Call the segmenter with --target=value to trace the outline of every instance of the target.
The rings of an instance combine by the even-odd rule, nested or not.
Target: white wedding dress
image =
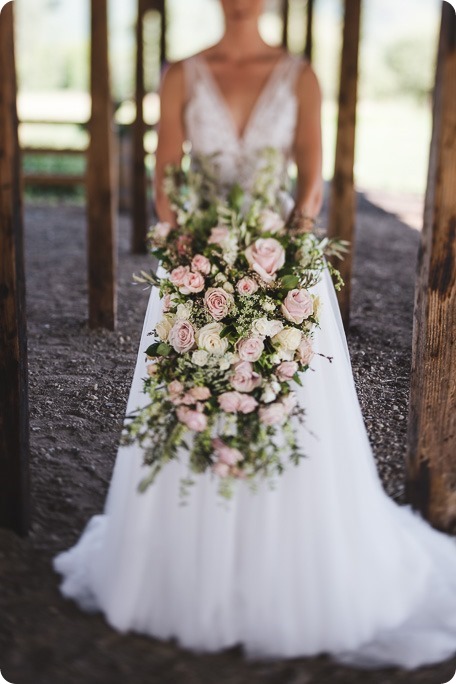
[[[456,651],[456,545],[453,539],[435,530],[408,506],[397,506],[383,491],[364,426],[353,381],[348,352],[332,284],[327,274],[315,289],[323,301],[321,328],[315,339],[316,350],[334,358],[332,363],[317,355],[296,392],[307,413],[306,426],[300,430],[299,439],[308,458],[289,468],[272,489],[265,481],[254,494],[245,482],[237,482],[232,500],[225,502],[219,497],[217,477],[209,473],[197,477],[185,506],[180,505],[179,484],[187,474],[185,459],[166,465],[154,485],[141,495],[136,488],[145,474],[140,447],[120,447],[104,513],[92,518],[76,546],[55,558],[55,569],[64,576],[60,591],[87,610],[101,610],[115,630],[145,633],[161,639],[177,638],[181,646],[198,651],[214,651],[242,643],[248,656],[286,658],[327,653],[342,662],[362,667],[402,666],[409,669],[450,658]],[[297,113],[294,84],[301,61],[285,56],[274,70],[259,99],[242,138],[238,136],[222,96],[202,58],[194,57],[184,63],[189,98],[185,113],[187,133],[194,152],[206,154],[217,152],[221,184],[237,180],[247,188],[255,170],[256,152],[267,145],[290,154]],[[160,313],[158,290],[151,291],[127,412],[144,403],[145,350]]]

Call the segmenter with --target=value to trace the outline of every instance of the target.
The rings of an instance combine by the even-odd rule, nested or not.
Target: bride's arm
[[[175,216],[169,205],[167,198],[163,190],[164,169],[170,164],[180,165],[182,156],[182,147],[184,140],[183,112],[185,95],[183,67],[181,63],[175,63],[168,68],[163,78],[160,91],[160,120],[158,132],[158,139],[154,180],[155,208],[160,221],[167,221],[175,225]]]
[[[311,67],[307,65],[300,73],[297,86],[298,94],[298,118],[294,148],[295,159],[298,170],[298,178],[295,211],[314,218],[318,215],[321,208],[323,196],[322,165],[321,120],[321,92],[317,78]]]

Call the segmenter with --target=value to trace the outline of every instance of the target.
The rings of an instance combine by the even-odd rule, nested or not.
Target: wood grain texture
[[[346,286],[337,294],[345,327],[349,324],[351,285],[352,259],[354,244],[355,206],[354,175],[353,171],[354,163],[357,95],[361,0],[345,0],[345,9],[341,63],[336,150],[334,174],[331,188],[328,233],[331,237],[337,237],[347,240],[351,243],[351,250],[344,260],[336,264],[340,270]]]
[[[109,82],[107,0],[91,0],[91,89],[92,107],[90,123],[90,141],[88,151],[87,174],[88,237],[89,325],[93,328],[100,327],[115,329],[117,304],[116,289],[116,227],[117,205],[116,159],[113,129],[113,112]]]
[[[307,16],[306,29],[306,33],[304,55],[310,62],[312,62],[313,42],[313,16],[314,0],[307,0],[306,12]]]
[[[29,444],[29,427],[25,290],[23,251],[23,226],[16,95],[17,91],[14,52],[14,26],[13,3],[9,1],[0,12],[0,525],[12,529],[21,535],[27,533],[30,525]]]
[[[143,112],[143,105],[145,93],[144,76],[144,55],[143,22],[144,13],[147,6],[144,0],[138,0],[138,6],[136,28],[136,84],[135,91],[136,115],[133,127],[133,155],[132,178],[132,218],[133,222],[132,231],[132,253],[144,253],[146,249],[146,239],[148,223],[147,202],[147,179],[145,161],[144,137],[146,130]]]
[[[435,527],[456,534],[456,20],[455,11],[448,2],[442,4],[442,13],[434,93],[433,126],[423,228],[418,261],[414,319],[412,373],[408,430],[407,476],[407,498]]]

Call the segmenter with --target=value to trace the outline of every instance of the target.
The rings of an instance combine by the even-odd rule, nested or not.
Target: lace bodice
[[[252,111],[242,135],[239,135],[225,99],[204,58],[196,55],[184,61],[184,69],[187,92],[187,103],[184,115],[186,134],[192,146],[192,156],[213,156],[214,164],[222,185],[237,182],[248,190],[258,165],[261,151],[267,148],[273,148],[282,153],[281,175],[285,175],[286,166],[291,157],[297,119],[298,105],[295,90],[296,77],[304,62],[299,58],[286,54],[276,65],[261,92]]]

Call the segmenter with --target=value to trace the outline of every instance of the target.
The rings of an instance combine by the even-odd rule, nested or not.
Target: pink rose
[[[192,241],[190,235],[180,235],[177,239],[176,243],[177,251],[180,256],[188,255],[190,252],[190,247]]]
[[[185,406],[181,406],[177,409],[176,413],[178,420],[185,425],[191,430],[198,432],[202,432],[206,429],[207,425],[207,417],[204,413],[197,411],[192,410]]]
[[[170,294],[165,294],[162,300],[162,309],[164,313],[169,312],[171,308],[172,303],[171,296]]]
[[[182,393],[184,389],[184,385],[179,381],[177,380],[173,380],[168,386],[168,391],[170,395],[175,396],[176,396]]]
[[[224,477],[228,477],[230,473],[230,468],[227,464],[220,461],[217,461],[212,467],[212,471],[218,476],[224,478]]]
[[[234,366],[234,372],[230,377],[231,384],[236,391],[250,393],[261,384],[261,377],[258,373],[254,372],[251,363],[247,361],[239,361]]]
[[[170,274],[170,279],[173,284],[178,287],[182,286],[184,281],[184,277],[188,274],[190,270],[188,266],[179,266],[172,270]]]
[[[284,361],[276,368],[276,375],[280,381],[289,381],[293,379],[293,377],[298,370],[298,364],[293,361]]]
[[[217,321],[222,319],[227,316],[234,300],[231,294],[226,292],[224,289],[217,287],[215,288],[209,288],[206,293],[204,299],[205,306],[212,317]]]
[[[184,276],[182,281],[182,285],[179,287],[179,291],[183,294],[188,294],[201,292],[204,288],[205,280],[202,274],[198,272],[195,273],[191,272],[187,272]]]
[[[246,414],[250,413],[254,411],[258,405],[257,400],[253,396],[246,394],[241,394],[238,407],[238,411],[241,413]]]
[[[147,374],[151,377],[153,377],[158,372],[158,368],[156,363],[151,363],[146,366]]]
[[[210,237],[208,239],[208,244],[214,244],[221,245],[229,236],[229,231],[228,227],[224,226],[218,226],[213,228],[212,228]]]
[[[281,244],[274,238],[259,238],[245,250],[245,255],[248,262],[251,267],[265,282],[270,282],[276,278],[276,272],[285,264],[285,251]]]
[[[211,264],[209,260],[204,255],[198,254],[193,257],[191,264],[192,270],[200,272],[204,275],[208,275],[211,270]]]
[[[255,398],[247,394],[243,394],[237,391],[233,391],[229,392],[225,392],[219,396],[218,400],[221,407],[225,412],[232,413],[240,412],[244,414],[252,413],[258,405],[258,403]]]
[[[234,391],[222,393],[218,398],[219,404],[223,411],[230,413],[236,413],[239,408],[239,400],[242,395],[238,392]]]
[[[243,459],[243,455],[238,449],[230,447],[223,442],[220,438],[212,439],[212,444],[215,454],[218,458],[219,462],[224,463],[229,466],[233,466]]]
[[[270,426],[283,423],[286,417],[287,413],[284,405],[280,402],[275,402],[268,405],[269,406],[264,406],[259,409],[259,413],[260,421],[265,425]]]
[[[310,340],[307,338],[303,337],[296,351],[297,356],[300,363],[306,366],[309,365],[314,355],[314,354]]]
[[[284,222],[280,215],[273,211],[269,209],[265,209],[260,212],[261,232],[276,233],[280,231],[284,228]]]
[[[258,289],[258,285],[255,280],[247,276],[239,280],[236,286],[237,290],[241,296],[248,296],[254,294]]]
[[[195,401],[204,401],[208,399],[211,395],[209,388],[205,387],[196,386],[191,389],[189,393]]]
[[[254,337],[244,338],[238,341],[236,347],[240,360],[254,362],[260,358],[264,348],[263,340],[259,337],[252,336]]]
[[[300,324],[313,313],[313,300],[309,293],[304,289],[294,289],[289,291],[281,307],[281,312],[287,320],[297,324]]]
[[[195,336],[193,326],[186,320],[177,320],[169,332],[168,340],[169,344],[173,347],[176,352],[181,353],[187,352],[195,346]]]

